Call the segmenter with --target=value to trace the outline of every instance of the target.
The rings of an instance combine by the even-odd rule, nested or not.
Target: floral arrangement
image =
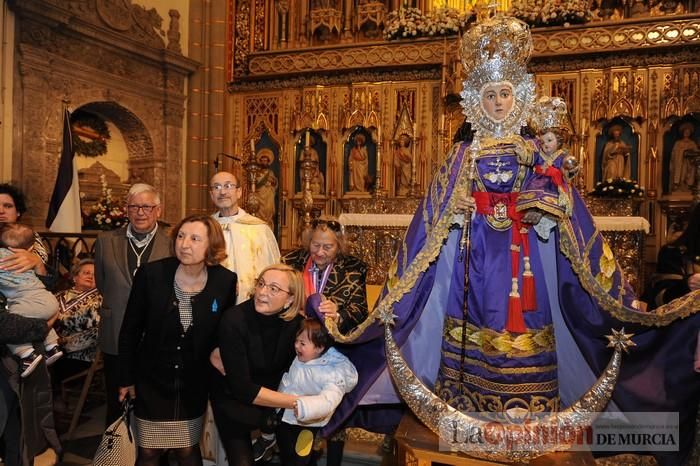
[[[568,26],[572,24],[583,24],[591,20],[588,2],[583,0],[514,0],[509,13],[513,16],[521,20],[534,27],[543,26]]]
[[[466,27],[472,16],[472,11],[460,13],[457,9],[446,7],[442,7],[431,11],[426,15],[422,19],[418,26],[419,33],[424,36],[438,36],[458,34],[462,29]]]
[[[124,207],[117,205],[112,198],[112,190],[108,188],[105,175],[101,175],[100,178],[102,189],[101,197],[96,205],[92,208],[90,212],[83,217],[83,225],[84,229],[101,230],[112,230],[122,227],[128,223],[128,218]]]
[[[384,35],[387,40],[414,37],[418,36],[418,26],[422,21],[422,13],[420,9],[411,7],[406,8],[402,8],[390,12],[385,19]]]
[[[601,182],[597,182],[594,190],[589,193],[592,196],[608,198],[636,198],[640,199],[643,198],[645,192],[644,187],[639,185],[636,181],[625,178],[617,178],[613,179],[609,178]]]
[[[386,40],[421,37],[442,36],[458,34],[467,24],[472,17],[472,12],[460,12],[456,9],[448,7],[437,8],[424,15],[420,9],[412,7],[402,7],[389,13],[385,21],[384,36]]]

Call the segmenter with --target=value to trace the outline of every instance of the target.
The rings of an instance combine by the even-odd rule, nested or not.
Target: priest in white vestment
[[[259,272],[269,265],[280,262],[280,253],[277,241],[272,231],[266,222],[245,212],[238,204],[242,191],[239,181],[234,174],[226,172],[219,172],[212,177],[209,185],[210,193],[213,202],[219,210],[213,216],[221,225],[225,236],[227,257],[222,265],[236,273],[238,277],[238,287],[237,304],[249,299]]]

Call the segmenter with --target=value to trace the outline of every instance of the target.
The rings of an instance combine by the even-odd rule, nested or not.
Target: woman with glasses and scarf
[[[219,329],[220,360],[211,360],[223,375],[217,375],[212,391],[211,403],[217,428],[230,466],[249,466],[262,457],[274,446],[274,441],[267,443],[263,451],[254,453],[250,434],[259,429],[266,435],[274,433],[278,418],[274,408],[294,409],[298,396],[276,391],[284,374],[288,369],[295,356],[294,343],[303,314],[304,286],[299,272],[284,264],[275,264],[264,269],[257,279],[253,297],[224,313]]]

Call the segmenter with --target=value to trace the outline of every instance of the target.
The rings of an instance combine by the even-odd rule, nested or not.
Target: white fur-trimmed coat
[[[282,420],[289,424],[319,427],[326,425],[345,394],[351,391],[357,383],[358,375],[355,367],[348,358],[335,349],[331,347],[320,357],[305,363],[295,358],[290,367],[288,372],[284,374],[279,388],[279,392],[302,395],[297,402],[298,419],[291,408],[285,410]]]

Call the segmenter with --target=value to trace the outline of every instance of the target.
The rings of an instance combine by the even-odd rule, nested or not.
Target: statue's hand
[[[568,155],[564,160],[562,164],[562,173],[569,179],[573,178],[579,171],[580,167],[579,162],[573,155]]]
[[[460,195],[457,199],[455,203],[455,213],[462,214],[474,211],[476,208],[476,204],[475,199],[471,196],[467,196],[466,194]]]
[[[528,224],[534,224],[532,225],[539,223],[539,222],[544,214],[538,210],[529,210],[524,214],[522,218],[522,222]]]

